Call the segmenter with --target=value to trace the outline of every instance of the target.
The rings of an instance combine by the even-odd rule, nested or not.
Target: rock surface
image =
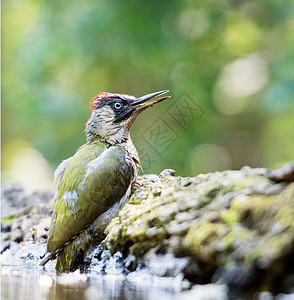
[[[25,241],[34,241],[37,243],[44,243],[47,239],[52,211],[53,211],[53,192],[47,191],[37,191],[31,194],[27,194],[21,185],[17,184],[6,184],[2,185],[1,202],[1,230],[2,234],[1,249],[1,253],[2,253],[11,246],[9,245],[14,242],[21,243]]]
[[[253,169],[245,167],[238,171],[228,171],[204,174],[189,178],[173,177],[168,172],[160,176],[154,175],[145,175],[139,178],[141,186],[133,195],[130,200],[106,229],[106,237],[102,243],[95,251],[88,254],[87,261],[87,269],[107,273],[114,270],[118,273],[123,274],[144,270],[155,276],[181,277],[187,289],[193,283],[204,284],[214,282],[220,282],[229,286],[231,293],[240,291],[244,294],[251,295],[258,291],[283,292],[290,292],[294,285],[294,186],[287,171],[287,180],[283,180],[284,171],[279,174],[266,169]],[[31,248],[26,245],[32,245],[44,250],[52,209],[52,193],[35,193],[27,196],[20,186],[7,185],[2,188],[2,206],[5,212],[2,216],[2,251],[2,258],[7,259],[13,255],[25,257],[23,248],[27,247],[27,257]],[[30,257],[37,262],[41,259],[35,251]],[[17,250],[16,243],[22,243],[22,251]]]
[[[294,285],[293,268],[294,250],[294,184],[276,183],[267,178],[268,173],[267,169],[251,169],[246,167],[239,171],[229,171],[212,173],[191,178],[172,177],[168,176],[160,178],[155,175],[145,175],[141,179],[142,188],[135,193],[128,203],[106,229],[107,236],[102,244],[113,253],[119,250],[142,258],[151,270],[158,275],[165,276],[174,276],[181,272],[191,281],[195,283],[207,283],[213,281],[221,280],[230,286],[248,291],[260,288],[276,292],[285,290]],[[169,262],[173,261],[176,266],[170,266]]]

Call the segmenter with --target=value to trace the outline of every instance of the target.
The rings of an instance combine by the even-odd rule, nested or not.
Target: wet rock
[[[138,266],[138,259],[133,255],[129,254],[124,261],[124,265],[126,269],[132,272],[136,270]]]
[[[37,191],[29,194],[25,191],[21,185],[14,183],[8,183],[1,186],[2,192],[1,197],[2,204],[1,219],[3,224],[3,220],[8,222],[18,217],[32,213],[39,213],[43,215],[49,215],[52,210],[52,204],[53,193],[50,191]]]
[[[10,232],[11,230],[11,224],[1,223],[1,230],[2,234],[4,232]]]
[[[268,177],[272,180],[279,183],[280,182],[293,182],[294,180],[294,162],[287,164],[276,170],[274,170],[270,172]]]
[[[267,291],[263,291],[265,292],[258,293],[257,298],[257,300],[274,300],[274,296],[269,292]]]
[[[18,216],[24,214],[29,204],[27,196],[22,186],[18,184],[14,183],[10,184],[6,184],[2,185],[1,194],[2,207],[1,216],[2,219],[11,216]]]
[[[230,286],[246,290],[249,286],[253,292],[262,286],[273,292],[292,288],[282,284],[294,271],[289,266],[294,257],[294,184],[276,183],[267,178],[269,171],[265,169],[253,169],[246,167],[239,171],[228,171],[205,174],[192,178],[186,178],[166,176],[161,178],[155,175],[145,175],[140,178],[141,189],[137,190],[128,203],[106,229],[107,236],[103,243],[105,247],[113,253],[119,250],[141,258],[145,262],[146,266],[152,274],[162,276],[173,276],[180,271],[194,283],[202,283],[214,281],[221,279]],[[155,254],[158,247],[167,249],[165,254]],[[184,264],[180,267],[180,258],[188,258],[189,264]],[[176,270],[180,269],[173,274],[170,270]]]
[[[196,285],[190,290],[182,294],[179,299],[182,300],[188,300],[192,299],[207,300],[215,299],[222,300],[227,300],[229,299],[227,293],[227,287],[224,285],[210,284],[206,284],[208,285]]]
[[[161,256],[158,252],[156,253],[156,249],[153,249],[147,253],[145,256],[146,263],[146,267],[149,269],[152,274],[161,277],[175,277],[181,273],[182,273],[189,263],[189,258],[187,257],[181,258],[177,258],[172,254],[174,253],[163,253]]]
[[[9,249],[10,245],[10,241],[8,240],[2,240],[1,243],[1,254],[8,249]]]
[[[175,170],[171,169],[166,169],[162,171],[159,175],[159,177],[163,177],[168,175],[173,176],[175,175]]]
[[[11,233],[11,240],[17,242],[17,243],[23,241],[23,237],[24,235],[23,231],[18,228],[14,229]]]
[[[47,191],[37,191],[29,195],[19,184],[6,184],[2,186],[2,201],[1,230],[8,234],[1,236],[3,243],[9,235],[10,240],[18,243],[26,241],[33,241],[46,242],[52,212],[53,200],[53,192]],[[2,247],[2,252],[10,247],[10,243],[5,243],[5,248]]]

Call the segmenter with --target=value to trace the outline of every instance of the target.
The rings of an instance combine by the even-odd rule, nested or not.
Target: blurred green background
[[[2,1],[2,182],[17,181],[32,189],[51,188],[53,169],[64,159],[72,155],[85,140],[84,124],[89,114],[89,102],[92,96],[102,91],[125,93],[138,96],[168,88],[172,98],[150,109],[138,118],[132,129],[132,137],[139,150],[145,173],[157,173],[166,168],[174,168],[177,175],[190,176],[211,171],[227,169],[238,169],[245,165],[253,167],[277,167],[294,158],[294,4],[292,0],[279,1],[275,0],[235,1],[210,0],[164,1],[103,1],[77,0],[69,1],[16,0]],[[204,113],[197,112],[186,119],[184,128],[168,113],[171,103],[182,107],[184,91]],[[148,141],[148,128],[157,122],[158,118],[167,126],[165,134],[177,137],[166,149],[159,144],[160,140]],[[162,151],[154,151],[158,146]]]

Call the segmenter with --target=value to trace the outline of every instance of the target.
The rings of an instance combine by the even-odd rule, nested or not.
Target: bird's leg
[[[64,249],[60,251],[57,255],[56,266],[56,270],[60,272],[70,272],[76,270],[79,266],[83,265],[85,253],[88,249],[93,240],[88,228],[87,230],[81,233],[64,247]]]

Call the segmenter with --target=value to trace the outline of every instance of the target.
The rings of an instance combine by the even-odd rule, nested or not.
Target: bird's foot
[[[133,193],[141,187],[143,186],[137,181],[134,181],[132,184],[131,190],[132,192]]]

